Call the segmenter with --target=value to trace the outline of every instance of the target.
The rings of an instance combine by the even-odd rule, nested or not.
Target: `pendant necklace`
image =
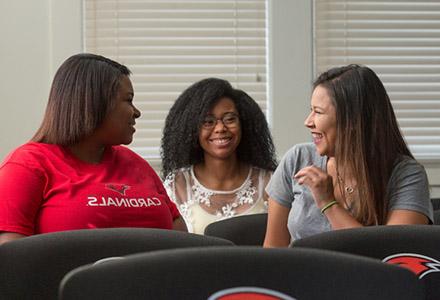
[[[340,172],[337,172],[337,176],[339,183],[343,186],[345,193],[348,193],[346,194],[350,195],[354,192],[354,188],[353,187],[349,185],[345,185],[345,182],[341,177],[339,173]]]

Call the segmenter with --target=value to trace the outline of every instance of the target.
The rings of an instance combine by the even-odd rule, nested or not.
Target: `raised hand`
[[[307,166],[302,169],[295,174],[293,178],[301,185],[306,185],[311,191],[316,204],[319,209],[320,209],[328,203],[335,200],[333,183],[333,179],[330,175],[319,168],[315,166]]]

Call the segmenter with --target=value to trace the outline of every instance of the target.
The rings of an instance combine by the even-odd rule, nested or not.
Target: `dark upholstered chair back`
[[[440,209],[436,210],[434,210],[434,224],[436,225],[440,225]]]
[[[432,225],[400,225],[396,226],[377,226],[331,231],[298,240],[292,243],[293,248],[306,247],[338,251],[370,257],[382,260],[387,262],[401,265],[412,270],[426,286],[428,299],[439,299],[440,295],[439,289],[440,285],[440,226]]]
[[[0,246],[0,299],[57,299],[57,293],[59,284],[64,275],[71,270],[81,265],[88,264],[107,257],[120,256],[147,251],[173,248],[233,245],[230,241],[170,230],[131,228],[114,228],[110,229],[83,230],[59,232],[32,236],[10,242]]]
[[[64,278],[60,286],[60,300],[128,299],[132,300],[143,299],[167,300],[230,299],[225,296],[241,293],[242,299],[355,299],[359,300],[424,299],[424,289],[414,274],[407,270],[371,259],[347,254],[311,249],[263,249],[259,247],[243,247],[216,247],[166,250],[128,256],[124,259],[93,266],[84,266],[70,272]],[[262,295],[277,295],[279,298],[262,298]]]
[[[218,237],[230,240],[237,245],[263,246],[266,229],[267,219],[267,214],[253,214],[251,215],[244,215],[231,218],[215,222],[208,225],[205,230],[205,235]]]
[[[434,216],[434,224],[436,225],[440,225],[440,198],[431,198],[432,206],[433,204]]]
[[[431,200],[433,207],[434,210],[440,210],[440,198],[431,198]]]

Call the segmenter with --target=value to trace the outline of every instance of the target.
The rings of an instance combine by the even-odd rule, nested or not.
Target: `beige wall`
[[[37,126],[43,110],[48,88],[49,72],[49,54],[48,47],[49,41],[48,26],[48,1],[0,1],[0,35],[1,39],[0,56],[1,75],[0,84],[0,99],[1,103],[0,118],[0,156],[2,157],[14,147],[26,141],[32,134]]]
[[[311,1],[276,0],[269,2],[269,49],[268,53],[269,69],[269,99],[271,103],[270,120],[272,131],[279,156],[286,152],[294,144],[311,140],[309,132],[304,125],[304,120],[309,110],[310,102],[309,98],[312,80],[312,47],[311,5]]]
[[[0,158],[2,158],[14,148],[30,139],[40,123],[44,110],[53,73],[64,59],[71,54],[80,52],[82,47],[81,32],[81,0],[1,0],[0,5],[0,35],[1,39],[0,54],[1,77],[0,82],[0,99],[2,106],[0,113]]]

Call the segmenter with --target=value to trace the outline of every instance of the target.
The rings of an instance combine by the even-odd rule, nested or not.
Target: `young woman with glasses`
[[[223,219],[244,214],[267,212],[267,196],[264,189],[276,165],[274,146],[265,117],[257,103],[243,91],[235,89],[225,80],[210,78],[199,81],[188,88],[176,100],[167,117],[162,140],[162,172],[165,179],[164,184],[170,197],[177,205],[186,222],[189,231],[202,234],[208,224]]]

